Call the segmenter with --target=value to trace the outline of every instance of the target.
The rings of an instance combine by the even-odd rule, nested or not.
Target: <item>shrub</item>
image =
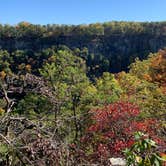
[[[159,143],[163,142],[155,136],[158,128],[159,126],[154,119],[148,119],[141,121],[139,121],[139,116],[140,112],[139,108],[135,105],[128,102],[117,102],[115,103],[114,103],[99,109],[93,110],[90,113],[92,114],[91,118],[93,122],[87,129],[85,136],[81,140],[84,147],[83,148],[85,152],[86,153],[93,158],[98,159],[105,159],[111,156],[123,156],[122,151],[123,149],[131,147],[134,143],[134,134],[136,131],[140,131],[148,134],[157,139]]]

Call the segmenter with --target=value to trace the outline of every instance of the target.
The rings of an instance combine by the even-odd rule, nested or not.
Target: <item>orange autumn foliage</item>
[[[152,78],[152,82],[156,82],[160,84],[158,85],[165,87],[166,85],[166,49],[162,50],[160,50],[157,54],[157,56],[152,57],[150,61],[150,77]]]
[[[30,72],[31,70],[31,65],[27,64],[25,67],[26,71]]]
[[[5,71],[1,71],[0,74],[0,78],[3,79],[7,76],[6,75]]]

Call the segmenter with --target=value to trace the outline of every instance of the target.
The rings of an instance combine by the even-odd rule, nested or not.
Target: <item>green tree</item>
[[[85,62],[80,58],[73,55],[72,54],[72,53],[68,51],[64,51],[60,50],[56,54],[52,56],[55,60],[55,61],[50,63],[46,63],[40,71],[41,75],[49,81],[55,92],[55,97],[57,101],[57,104],[55,110],[55,118],[57,121],[58,117],[62,117],[68,127],[70,127],[70,132],[68,131],[64,131],[70,136],[76,140],[78,139],[78,136],[81,131],[80,127],[79,120],[82,116],[82,113],[79,107],[81,101],[82,95],[86,88],[89,84],[89,81],[86,75],[86,71]],[[64,130],[66,129],[62,129],[60,130]],[[65,126],[62,127],[65,128]]]
[[[103,105],[111,103],[117,101],[119,99],[122,92],[122,91],[118,82],[114,77],[114,75],[109,73],[103,73],[103,76],[96,80],[96,84],[95,84],[97,91],[97,97],[96,95],[95,100],[97,100],[97,103],[95,104]]]

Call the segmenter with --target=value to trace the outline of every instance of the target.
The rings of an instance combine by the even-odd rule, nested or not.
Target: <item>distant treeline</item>
[[[27,22],[22,22],[14,26],[8,25],[0,25],[0,49],[7,50],[10,55],[17,50],[22,50],[29,53],[34,54],[44,49],[51,48],[49,47],[64,45],[73,50],[75,54],[85,59],[89,70],[89,75],[93,75],[98,76],[105,71],[118,72],[123,70],[127,71],[129,64],[133,62],[136,57],[142,59],[146,58],[149,52],[156,52],[157,50],[166,46],[166,22],[108,22],[101,24],[100,23],[85,25],[59,25],[55,24],[51,25],[34,25]]]

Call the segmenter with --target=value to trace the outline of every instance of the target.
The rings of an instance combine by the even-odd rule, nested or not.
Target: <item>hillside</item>
[[[0,136],[0,165],[5,166],[62,166],[93,165],[110,166],[110,160],[119,157],[125,161],[128,166],[134,165],[149,166],[163,166],[166,162],[166,115],[166,47],[166,22],[139,23],[135,22],[111,22],[100,24],[80,25],[76,26],[72,25],[33,25],[26,22],[22,22],[15,26],[5,25],[0,25]]]
[[[85,59],[88,67],[89,67],[89,75],[94,75],[99,76],[105,71],[113,72],[114,73],[122,71],[122,70],[127,71],[130,63],[134,62],[135,58],[138,57],[145,60],[150,52],[157,52],[160,48],[164,48],[166,45],[166,22],[108,22],[101,24],[100,23],[85,25],[34,25],[26,22],[22,22],[17,25],[13,26],[7,25],[0,25],[0,49],[6,50],[10,53],[19,50],[23,50],[30,53],[27,54],[33,54],[47,48],[54,46],[64,45],[71,49],[75,51],[77,55]],[[34,60],[35,59],[35,55],[33,55]]]

